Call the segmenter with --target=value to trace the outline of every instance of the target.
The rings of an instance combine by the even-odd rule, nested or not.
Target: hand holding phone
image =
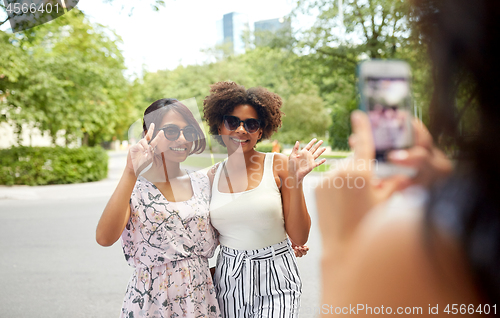
[[[409,65],[405,61],[389,60],[372,60],[361,63],[358,67],[360,102],[360,109],[367,112],[371,125],[375,148],[375,157],[376,161],[375,174],[380,177],[386,177],[396,174],[404,174],[412,177],[416,174],[416,170],[412,168],[393,164],[389,162],[387,156],[390,151],[400,149],[406,149],[413,146],[414,140],[411,119],[411,73]]]

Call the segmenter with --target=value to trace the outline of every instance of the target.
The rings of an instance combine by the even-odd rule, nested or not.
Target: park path
[[[126,152],[110,152],[108,179],[97,182],[67,185],[0,187],[0,273],[0,317],[13,318],[65,318],[94,317],[99,318],[118,317],[127,283],[132,271],[125,261],[119,243],[105,249],[95,242],[95,228],[101,213],[120,177],[126,162]],[[306,177],[304,189],[306,200],[312,220],[312,228],[308,244],[311,249],[308,255],[298,260],[303,280],[303,292],[301,313],[300,317],[316,317],[314,308],[319,308],[319,262],[321,247],[319,236],[313,192],[313,186],[320,179],[316,174]]]

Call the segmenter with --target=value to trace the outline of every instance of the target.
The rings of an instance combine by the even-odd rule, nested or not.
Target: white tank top
[[[251,250],[264,248],[281,242],[287,238],[284,222],[282,207],[281,194],[277,186],[273,173],[273,165],[274,153],[267,153],[264,162],[264,169],[261,182],[256,188],[241,192],[233,193],[223,193],[218,190],[219,180],[224,163],[220,164],[215,175],[212,190],[212,196],[210,206],[210,217],[212,225],[218,230],[220,244],[227,247],[240,250]]]

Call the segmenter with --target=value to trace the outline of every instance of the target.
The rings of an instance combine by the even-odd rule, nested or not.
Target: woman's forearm
[[[123,174],[115,190],[107,204],[99,221],[96,231],[96,239],[97,243],[103,246],[111,246],[119,239],[130,217],[130,206],[129,204],[131,195],[136,182],[137,178],[133,172],[126,169]]]
[[[307,242],[311,225],[311,221],[310,216],[307,209],[303,192],[303,188],[302,183],[295,186],[290,187],[289,192],[290,199],[289,206],[289,210],[285,218],[285,228],[287,233],[292,241],[297,245],[303,245]]]

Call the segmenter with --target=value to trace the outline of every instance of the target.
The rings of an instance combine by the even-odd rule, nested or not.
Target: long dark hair
[[[154,102],[145,110],[143,118],[143,134],[145,135],[151,123],[154,123],[155,127],[153,135],[153,139],[158,132],[162,121],[165,115],[170,111],[174,111],[180,114],[186,121],[190,125],[194,127],[199,137],[198,139],[194,141],[194,146],[190,153],[190,154],[201,153],[206,149],[206,140],[203,132],[199,124],[188,107],[183,104],[176,99],[168,98],[164,98]]]
[[[500,299],[500,150],[497,139],[500,135],[500,60],[498,56],[500,39],[500,0],[414,0],[413,18],[421,32],[421,38],[427,46],[433,65],[434,92],[430,107],[430,129],[436,141],[452,142],[458,149],[458,162],[455,174],[443,187],[432,192],[427,215],[427,228],[449,227],[460,241],[467,257],[468,263],[481,290],[491,303],[499,303]],[[473,109],[467,113],[463,107],[457,107],[458,95],[465,91],[469,95],[465,106]],[[466,113],[477,119],[474,125],[465,126],[464,122],[471,119],[462,115]]]

